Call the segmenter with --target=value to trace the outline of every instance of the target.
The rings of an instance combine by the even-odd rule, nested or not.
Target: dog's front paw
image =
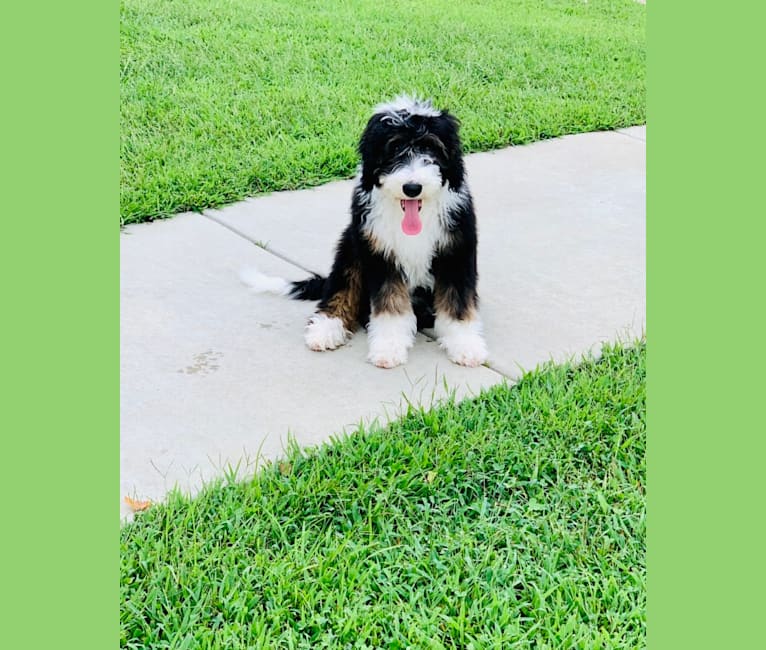
[[[469,367],[477,367],[488,360],[488,351],[483,335],[483,330],[481,322],[478,318],[467,320],[456,320],[449,317],[437,315],[435,328],[440,346],[445,350],[449,359],[456,364]]]
[[[453,362],[459,365],[470,367],[476,367],[487,361],[488,357],[488,352],[486,344],[481,335],[471,333],[463,336],[449,338],[441,341],[442,347],[446,350],[448,358]]]
[[[447,358],[460,366],[467,366],[470,368],[474,368],[485,362],[489,356],[487,349],[487,345],[484,341],[484,337],[477,332],[469,329],[464,329],[461,331],[451,332],[449,336],[445,336],[439,339],[439,343],[447,352]]]
[[[325,314],[319,313],[313,316],[307,324],[304,337],[306,344],[311,350],[318,351],[334,350],[347,342],[349,334],[345,328],[341,319],[334,317],[330,317]]]
[[[413,346],[416,332],[416,318],[413,312],[401,314],[377,314],[372,316],[368,325],[368,336],[369,346],[368,361],[380,368],[392,368],[406,363],[408,356],[408,349]]]
[[[408,358],[407,347],[403,346],[376,347],[376,349],[370,349],[367,359],[372,364],[380,368],[392,368],[406,363]]]

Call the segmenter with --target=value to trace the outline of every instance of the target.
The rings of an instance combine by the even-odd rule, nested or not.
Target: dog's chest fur
[[[420,216],[423,228],[420,233],[414,236],[407,235],[402,231],[401,224],[403,214],[399,205],[373,195],[370,205],[370,211],[363,229],[374,247],[388,259],[394,262],[402,272],[409,288],[423,287],[432,289],[434,280],[430,270],[434,255],[445,242],[448,235],[441,201],[424,201],[421,209]]]

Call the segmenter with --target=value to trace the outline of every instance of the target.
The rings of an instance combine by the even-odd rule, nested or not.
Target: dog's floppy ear
[[[377,176],[381,165],[382,145],[386,135],[385,126],[383,122],[383,116],[377,112],[370,118],[358,144],[358,151],[361,157],[362,165],[362,186],[366,191],[370,191],[377,181]]]
[[[459,135],[460,121],[447,111],[442,111],[440,116],[433,118],[433,131],[444,145],[446,162],[446,167],[443,173],[451,188],[456,191],[462,186],[464,179],[464,168],[462,154],[462,147]]]

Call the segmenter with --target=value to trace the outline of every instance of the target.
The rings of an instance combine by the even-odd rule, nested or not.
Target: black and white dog
[[[457,119],[445,111],[437,110],[430,102],[402,97],[376,107],[359,142],[361,166],[352,197],[351,221],[338,242],[331,274],[326,278],[318,276],[293,283],[252,272],[243,273],[243,280],[258,291],[270,291],[303,300],[319,300],[318,308],[305,329],[305,342],[311,350],[333,350],[344,344],[360,324],[367,327],[369,346],[368,360],[378,367],[391,368],[406,362],[418,328],[433,327],[440,344],[454,363],[476,367],[488,359],[478,311],[476,254],[477,246],[476,220],[470,191],[466,183]]]

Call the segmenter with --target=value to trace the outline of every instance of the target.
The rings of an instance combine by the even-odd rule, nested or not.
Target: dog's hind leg
[[[358,273],[352,269],[348,269],[342,285],[328,292],[328,297],[320,302],[316,313],[310,318],[305,331],[305,340],[308,347],[313,350],[318,351],[332,350],[345,344],[354,332],[357,326],[360,292]]]
[[[346,343],[358,326],[363,293],[362,276],[358,261],[349,254],[349,243],[345,236],[339,245],[333,269],[324,286],[324,292],[316,313],[310,318],[305,331],[305,342],[310,349],[317,351],[333,350]]]

